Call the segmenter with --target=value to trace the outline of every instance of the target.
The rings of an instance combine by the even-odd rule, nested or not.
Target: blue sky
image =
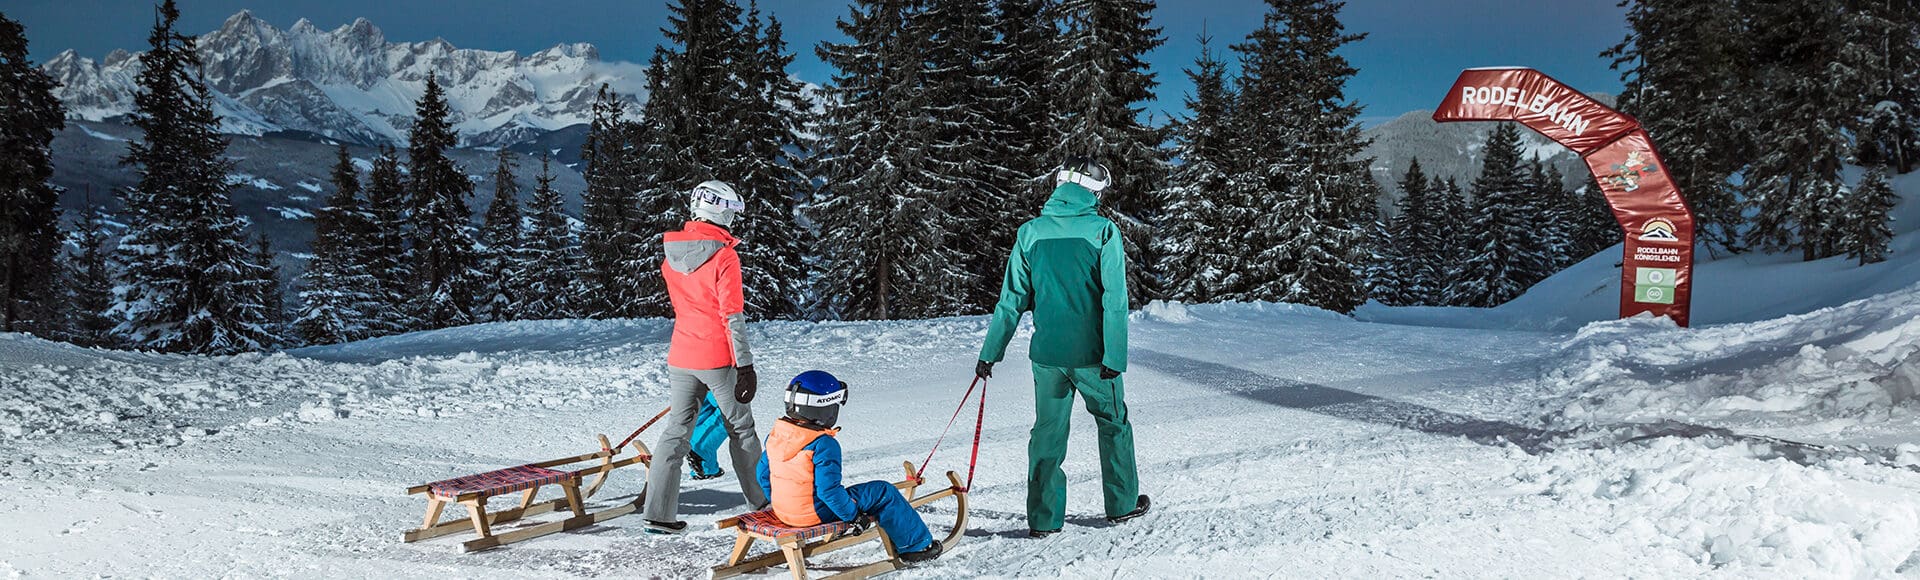
[[[1597,53],[1620,40],[1626,33],[1622,11],[1613,0],[1350,0],[1342,16],[1349,30],[1371,35],[1344,52],[1361,71],[1348,85],[1348,96],[1364,105],[1366,121],[1380,121],[1411,110],[1433,108],[1461,68],[1502,65],[1533,66],[1585,91],[1617,92],[1619,77]],[[364,16],[381,28],[391,42],[444,38],[459,47],[532,52],[566,41],[597,44],[604,59],[643,62],[663,39],[659,28],[665,24],[665,2],[606,0],[531,1],[521,0],[458,0],[442,2],[395,0],[182,0],[183,29],[196,33],[209,31],[243,8],[283,29],[303,17],[328,30]],[[70,47],[96,59],[115,48],[142,49],[151,19],[151,2],[122,0],[8,0],[0,11],[26,25],[34,59],[41,62]],[[1221,52],[1259,25],[1266,5],[1258,0],[1161,0],[1155,19],[1169,42],[1148,57],[1162,84],[1149,110],[1178,113],[1190,85],[1182,72],[1198,53],[1197,36],[1205,29]],[[827,82],[832,71],[814,56],[812,47],[822,40],[841,40],[833,22],[847,13],[845,0],[763,0],[762,7],[783,21],[798,58],[792,73],[812,82]]]

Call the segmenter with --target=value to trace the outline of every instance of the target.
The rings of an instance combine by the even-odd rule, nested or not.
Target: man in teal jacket
[[[1111,181],[1106,168],[1090,159],[1070,159],[1056,174],[1057,186],[1038,217],[1020,227],[975,373],[983,379],[991,376],[992,366],[1004,358],[1006,348],[1024,312],[1033,312],[1035,329],[1030,348],[1035,384],[1036,417],[1029,444],[1029,484],[1027,508],[1031,537],[1040,538],[1056,533],[1063,527],[1066,481],[1063,469],[1074,393],[1079,392],[1098,427],[1105,513],[1113,524],[1139,517],[1149,509],[1148,497],[1139,494],[1133,442],[1121,375],[1126,370],[1128,303],[1124,251],[1118,226],[1096,213],[1097,196]]]

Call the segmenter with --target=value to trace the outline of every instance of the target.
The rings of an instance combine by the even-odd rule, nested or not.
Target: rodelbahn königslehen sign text
[[[1437,122],[1476,121],[1516,121],[1577,152],[1589,166],[1626,235],[1623,261],[1620,316],[1627,317],[1643,313],[1669,317],[1681,326],[1688,326],[1693,259],[1694,218],[1650,139],[1636,119],[1604,105],[1538,71],[1525,68],[1466,69],[1433,115]]]

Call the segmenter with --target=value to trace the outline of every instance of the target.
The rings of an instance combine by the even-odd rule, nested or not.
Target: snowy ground
[[[1009,361],[992,384],[970,535],[953,554],[901,576],[1234,577],[1682,577],[1920,577],[1920,295],[1920,286],[1801,316],[1683,331],[1652,320],[1602,322],[1574,331],[1485,330],[1361,322],[1309,309],[1277,305],[1156,306],[1137,315],[1128,388],[1145,491],[1155,497],[1155,513],[1117,528],[1102,522],[1091,420],[1076,417],[1067,533],[1039,541],[1024,539],[1024,455],[1032,399],[1025,367]],[[709,524],[740,509],[727,478],[690,486],[683,510],[699,532],[677,538],[643,535],[637,517],[477,554],[459,555],[450,540],[400,544],[399,532],[417,524],[423,502],[401,491],[413,483],[593,450],[592,433],[623,434],[663,405],[664,321],[508,323],[410,335],[285,354],[200,358],[90,351],[0,334],[0,511],[0,577],[696,577],[725,556],[731,539]],[[982,318],[900,323],[776,323],[757,326],[763,389],[810,367],[833,371],[854,385],[853,405],[843,415],[850,478],[894,478],[900,461],[922,457],[963,390],[985,325]],[[618,473],[595,503],[629,500],[640,488],[638,472]],[[935,468],[964,470],[964,444],[950,444]],[[763,426],[779,415],[778,397],[755,402]],[[876,556],[876,547],[826,559],[844,565]],[[930,512],[936,528],[952,514]]]

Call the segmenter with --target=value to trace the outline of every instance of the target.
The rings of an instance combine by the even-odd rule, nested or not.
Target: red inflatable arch
[[[1514,121],[1522,124],[1579,153],[1595,176],[1626,235],[1622,273],[1620,317],[1628,317],[1643,313],[1669,317],[1681,326],[1688,326],[1693,259],[1694,218],[1648,136],[1636,119],[1602,104],[1536,70],[1525,68],[1489,68],[1464,70],[1432,117],[1439,122],[1478,121]]]

